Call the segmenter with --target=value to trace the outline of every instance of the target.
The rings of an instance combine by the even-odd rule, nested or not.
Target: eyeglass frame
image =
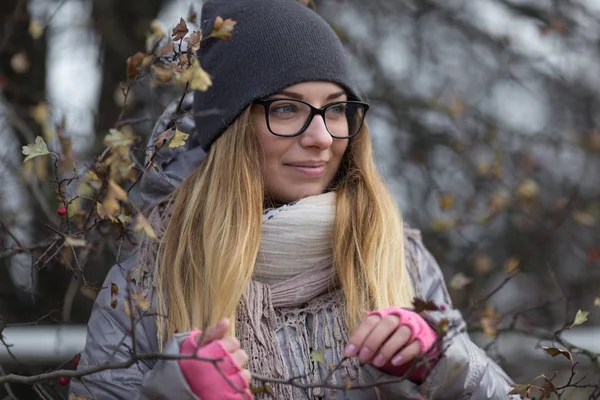
[[[267,123],[267,127],[271,134],[279,137],[283,137],[287,138],[292,137],[296,137],[302,134],[312,122],[315,115],[320,115],[326,128],[328,133],[335,139],[350,139],[358,134],[364,123],[367,112],[370,104],[359,101],[352,100],[331,102],[320,108],[316,108],[309,103],[300,99],[286,98],[265,98],[255,100],[254,103],[257,104],[262,105],[265,111],[265,118]],[[277,101],[281,101],[284,100],[298,102],[305,104],[310,108],[310,113],[301,129],[296,133],[292,135],[288,135],[278,134],[273,131],[270,126],[269,115],[269,111],[271,104]],[[348,103],[361,105],[364,111],[363,114],[362,119],[354,135],[341,137],[333,135],[328,129],[326,119],[325,113],[328,108],[340,104],[348,104]]]

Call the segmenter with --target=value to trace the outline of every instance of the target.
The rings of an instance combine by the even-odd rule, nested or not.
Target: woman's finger
[[[375,314],[365,319],[359,328],[351,337],[345,351],[345,356],[350,357],[358,354],[359,358],[362,362],[369,362],[377,352],[381,346],[392,333],[397,329],[399,322],[399,317],[391,315],[383,319]]]
[[[382,318],[376,315],[373,315],[368,317],[362,322],[358,328],[350,337],[346,346],[344,353],[344,357],[352,357],[356,355],[361,350],[362,346],[366,339],[376,326]]]
[[[392,365],[397,366],[407,363],[411,362],[420,354],[421,350],[421,345],[419,341],[415,340],[403,349],[396,355],[392,357],[391,361]]]
[[[221,342],[228,353],[235,353],[239,348],[240,350],[240,343],[237,338],[236,338],[232,336],[227,336],[222,339],[220,339]]]
[[[406,326],[399,326],[380,348],[373,360],[373,365],[380,367],[384,365],[391,360],[394,355],[399,354],[402,349],[406,346],[412,332],[410,328]]]
[[[243,369],[241,372],[242,377],[245,379],[248,384],[250,384],[251,379],[252,379],[250,371],[247,369]]]
[[[246,368],[248,361],[248,357],[247,353],[243,350],[239,349],[234,352],[231,353],[233,359],[236,363],[236,364],[242,368]]]
[[[380,320],[373,330],[370,333],[362,345],[359,353],[359,360],[362,362],[372,362],[373,358],[382,346],[386,343],[388,339],[397,329],[400,321],[399,316],[391,315]]]
[[[229,319],[223,318],[216,324],[207,328],[204,332],[197,336],[198,344],[199,346],[203,346],[215,340],[219,340],[226,336],[230,323]]]

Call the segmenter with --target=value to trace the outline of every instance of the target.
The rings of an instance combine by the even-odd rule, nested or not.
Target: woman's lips
[[[314,166],[296,165],[290,164],[286,164],[286,166],[291,168],[298,172],[307,176],[313,177],[317,177],[322,175],[324,173],[325,169],[325,165]]]

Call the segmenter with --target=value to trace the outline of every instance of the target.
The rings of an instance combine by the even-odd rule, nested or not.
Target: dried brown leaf
[[[140,71],[139,68],[143,63],[146,56],[143,52],[137,52],[132,56],[128,57],[126,62],[127,70],[127,79],[129,80],[133,79],[138,76]]]
[[[189,31],[187,27],[187,25],[184,19],[180,17],[180,22],[173,28],[172,33],[172,39],[176,41],[181,39],[185,37],[185,36]]]
[[[172,52],[174,48],[174,44],[173,43],[169,43],[161,48],[156,54],[156,57],[159,58],[165,56],[171,52]]]
[[[195,31],[188,37],[184,39],[190,49],[195,52],[200,49],[200,44],[202,37],[202,36],[201,32],[197,32]]]
[[[172,81],[173,77],[173,69],[168,66],[161,64],[153,64],[152,68],[156,76],[156,79],[161,82],[168,83]]]
[[[154,142],[154,146],[158,149],[162,148],[166,143],[168,143],[171,138],[174,134],[173,129],[169,128],[157,136],[156,140]]]
[[[552,357],[556,357],[558,355],[562,355],[569,360],[573,362],[573,359],[571,354],[568,350],[564,349],[559,349],[554,347],[550,347],[542,346],[541,348],[548,354],[552,356]]]
[[[439,306],[434,303],[434,302],[430,300],[426,301],[422,299],[415,297],[413,301],[414,312],[419,313],[426,311],[438,311],[440,310]]]

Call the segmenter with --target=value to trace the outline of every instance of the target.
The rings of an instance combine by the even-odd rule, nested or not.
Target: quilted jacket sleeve
[[[141,353],[157,353],[158,349],[153,308],[143,314],[137,314],[133,330],[131,318],[126,315],[123,308],[129,283],[131,293],[136,293],[137,288],[125,278],[134,261],[130,259],[121,265],[113,267],[107,275],[103,287],[96,300],[89,320],[86,343],[77,369],[82,371],[99,366],[127,362],[133,359],[133,331],[135,334],[136,352]],[[192,392],[183,375],[176,360],[146,360],[137,362],[126,368],[105,369],[96,373],[86,375],[80,380],[71,380],[70,393],[87,398],[101,400],[144,400],[183,399],[200,400]],[[178,354],[180,345],[186,334],[177,335],[164,346],[163,353],[170,354]],[[111,287],[114,283],[119,289],[118,295],[111,294]],[[113,309],[114,299],[118,302]]]

